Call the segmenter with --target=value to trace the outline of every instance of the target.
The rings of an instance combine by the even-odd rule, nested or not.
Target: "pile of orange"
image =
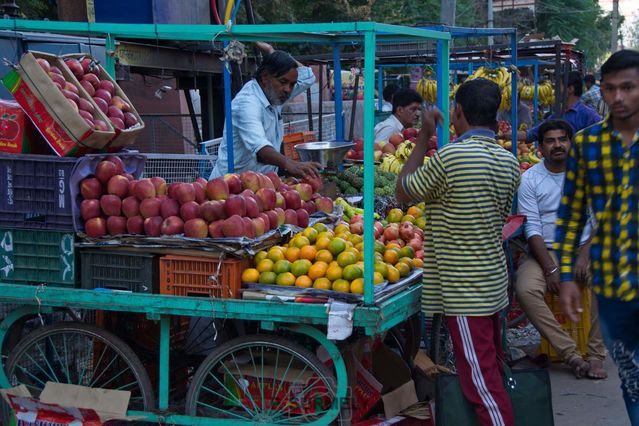
[[[244,270],[242,274],[242,282],[323,289],[348,293],[363,294],[364,286],[363,239],[361,235],[351,234],[348,224],[342,223],[337,224],[333,231],[321,223],[317,223],[292,237],[288,244],[274,247],[257,253],[254,258],[254,267]],[[410,247],[401,247],[391,244],[385,245],[375,242],[374,285],[386,282],[393,283],[410,274],[413,268],[422,266],[421,260],[414,258],[415,254]]]

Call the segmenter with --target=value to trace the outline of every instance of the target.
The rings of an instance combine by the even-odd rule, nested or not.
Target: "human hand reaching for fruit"
[[[320,163],[314,162],[304,162],[289,160],[286,165],[286,172],[291,175],[297,177],[304,178],[302,177],[316,178],[320,176],[318,172],[322,167]]]
[[[419,133],[419,136],[423,142],[427,142],[430,138],[430,137],[436,133],[436,126],[443,123],[443,116],[441,112],[438,108],[434,108],[422,112],[422,127]]]

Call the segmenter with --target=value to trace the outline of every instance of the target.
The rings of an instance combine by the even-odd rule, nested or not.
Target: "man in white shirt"
[[[282,104],[309,88],[316,81],[312,69],[303,66],[287,53],[282,51],[276,51],[267,43],[257,43],[258,47],[266,54],[253,79],[244,85],[232,101],[233,149],[234,172],[254,171],[263,173],[281,170],[296,177],[316,176],[321,165],[315,162],[302,162],[289,159],[280,153],[283,137]],[[228,151],[225,126],[222,140],[218,152],[218,159],[211,174],[211,178],[222,176],[228,172]]]
[[[391,83],[384,87],[382,92],[383,100],[381,111],[384,112],[392,112],[392,103],[393,97],[395,93],[399,88],[396,84]]]
[[[393,105],[392,114],[385,120],[377,124],[374,129],[374,141],[387,141],[393,134],[400,133],[406,128],[414,126],[418,121],[421,115],[421,111],[423,99],[417,92],[411,89],[398,89],[393,96]]]
[[[546,292],[558,294],[560,281],[559,277],[558,260],[552,248],[555,240],[555,223],[560,203],[565,176],[567,157],[570,148],[572,135],[572,127],[566,120],[557,119],[544,122],[539,129],[539,147],[543,155],[544,160],[523,173],[518,193],[518,205],[520,213],[526,215],[525,233],[528,243],[530,254],[519,267],[515,287],[516,296],[522,308],[530,321],[549,342],[564,362],[568,364],[577,378],[586,377],[593,379],[602,379],[608,377],[602,363],[605,357],[605,348],[599,327],[597,306],[594,297],[591,309],[591,326],[588,343],[588,352],[585,360],[578,351],[576,343],[568,333],[563,330],[544,300]],[[589,265],[589,254],[590,238],[594,224],[591,215],[584,229],[575,268],[575,276],[583,285],[587,285]]]

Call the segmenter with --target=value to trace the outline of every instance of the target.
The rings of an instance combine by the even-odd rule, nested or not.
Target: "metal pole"
[[[223,66],[224,99],[225,124],[227,148],[227,157],[228,161],[227,168],[229,173],[234,172],[234,161],[233,138],[232,115],[232,107],[231,103],[232,99],[231,86],[231,78],[228,63],[224,63]],[[228,42],[224,42],[225,49],[228,44]]]
[[[191,94],[189,89],[184,89],[183,91],[187,105],[195,137],[199,145],[202,142],[202,138],[197,120],[195,113],[192,99]]]
[[[351,112],[351,116],[349,130],[349,135],[348,140],[353,140],[354,124],[356,116],[357,104],[357,100],[359,92],[359,84],[360,76],[358,73],[355,78],[355,84],[353,92],[353,96]]]
[[[493,10],[493,2],[492,0],[488,0],[487,3],[487,27],[489,28],[493,28],[494,23]],[[491,46],[494,44],[494,37],[489,35],[488,40],[488,45]]]
[[[618,33],[619,15],[619,10],[618,8],[619,4],[619,0],[613,0],[613,6],[611,20],[612,33],[611,36],[611,52],[616,52],[618,48],[618,44],[617,37]]]
[[[323,140],[323,123],[322,125],[323,117],[323,91],[324,73],[323,75],[324,69],[324,65],[320,63],[319,68],[319,83],[318,106],[318,140],[322,141]]]
[[[168,409],[169,403],[169,367],[170,345],[170,316],[164,314],[160,319],[160,333],[159,376],[159,389],[158,406],[160,410],[164,410]]]
[[[383,68],[379,65],[378,70],[377,88],[378,94],[378,110],[382,112],[383,100]]]
[[[562,57],[561,46],[559,42],[555,42],[555,52],[556,56],[555,61],[555,100],[553,114],[561,114],[562,97],[561,82],[562,67],[561,66],[562,62],[561,55]]]
[[[372,31],[367,31],[364,35],[364,191],[364,284],[364,304],[369,305],[374,304],[374,284],[373,280],[374,272],[374,176],[374,151],[373,147],[374,141],[374,85],[376,34]]]
[[[449,143],[450,138],[449,133],[449,124],[450,120],[449,109],[449,76],[448,72],[449,66],[449,40],[438,40],[436,49],[437,53],[436,73],[437,79],[437,97],[436,104],[444,116],[443,124],[437,126],[438,149]]]
[[[443,25],[454,26],[455,24],[456,0],[441,0],[441,8],[440,6],[441,14],[440,19]]]
[[[309,87],[306,91],[307,103],[308,126],[309,131],[313,131],[313,116],[312,107],[311,90]]]
[[[340,49],[338,45],[333,46],[333,53],[334,73],[333,77],[334,81],[334,89],[335,117],[336,141],[343,141],[344,139],[343,123],[342,118],[343,113],[342,96],[341,68],[340,57]]]
[[[513,130],[512,137],[512,149],[513,153],[517,158],[517,147],[518,111],[518,99],[517,84],[518,76],[517,72],[512,72],[511,83],[511,125]],[[511,63],[516,71],[517,65],[517,41],[516,32],[511,35]]]
[[[533,113],[534,115],[533,120],[534,126],[536,126],[538,122],[538,86],[539,82],[538,75],[538,65],[536,62],[533,67],[534,77],[534,90],[533,109]]]

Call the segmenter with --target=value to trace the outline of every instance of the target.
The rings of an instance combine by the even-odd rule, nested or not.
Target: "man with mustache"
[[[566,120],[548,120],[539,127],[540,142],[539,147],[544,159],[523,174],[518,193],[518,207],[520,213],[526,215],[525,233],[528,243],[530,254],[519,266],[515,287],[517,299],[530,321],[549,342],[564,362],[569,365],[577,378],[586,377],[593,379],[602,379],[608,376],[602,365],[605,358],[605,350],[597,318],[597,305],[593,303],[591,311],[591,326],[588,343],[588,352],[585,360],[577,350],[577,345],[573,339],[561,326],[544,300],[546,292],[559,294],[559,265],[557,256],[552,247],[555,241],[555,223],[560,202],[566,171],[567,155],[571,145],[572,127]],[[588,221],[580,239],[576,255],[575,278],[582,285],[586,285],[588,273],[590,240],[593,224]]]
[[[592,240],[590,255],[592,263],[593,289],[597,296],[602,334],[612,357],[617,365],[625,404],[632,426],[639,426],[639,185],[639,51],[627,49],[616,52],[601,66],[601,93],[611,112],[605,120],[578,133],[569,152],[562,201],[558,214],[556,240],[557,257],[560,261],[560,299],[563,311],[572,321],[577,321],[582,310],[580,303],[580,292],[574,272],[576,237],[584,226],[588,206],[592,206],[597,224]]]
[[[265,55],[261,64],[257,70],[254,79],[245,84],[232,101],[233,147],[234,170],[237,174],[248,170],[263,173],[280,170],[297,177],[311,176],[316,177],[321,164],[314,162],[302,162],[287,158],[280,153],[283,135],[282,104],[306,90],[316,81],[311,69],[303,66],[286,52],[274,50],[271,45],[259,42],[257,46]],[[228,172],[228,153],[225,127],[222,141],[218,151],[218,159],[210,178],[222,176]]]
[[[392,114],[385,120],[377,124],[374,129],[374,141],[387,141],[393,135],[401,132],[406,128],[412,127],[416,125],[421,115],[422,104],[423,100],[417,92],[411,89],[399,89],[393,94],[392,107]]]

